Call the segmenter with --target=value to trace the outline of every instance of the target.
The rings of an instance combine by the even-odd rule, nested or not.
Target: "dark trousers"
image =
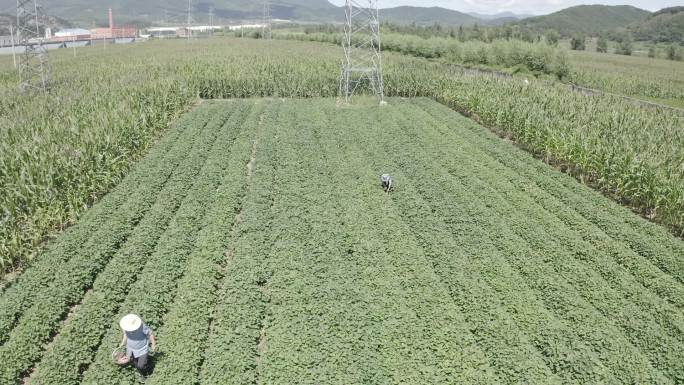
[[[133,357],[133,363],[136,368],[140,374],[144,375],[148,374],[147,373],[148,354],[145,354],[139,357]]]

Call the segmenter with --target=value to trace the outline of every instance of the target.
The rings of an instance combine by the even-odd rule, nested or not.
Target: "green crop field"
[[[581,51],[570,51],[570,61],[574,69],[572,79],[575,83],[586,86],[610,92],[662,103],[676,107],[684,108],[684,62],[651,58]]]
[[[137,311],[155,330],[160,344],[147,384],[681,384],[684,380],[684,242],[568,176],[557,171],[452,110],[427,98],[390,98],[387,107],[362,98],[346,107],[329,98],[206,100],[176,121],[116,187],[48,246],[39,258],[0,294],[0,384],[135,384],[138,380],[133,368],[117,368],[110,354],[119,341],[118,316]],[[396,190],[385,195],[378,181],[384,171],[396,177]]]
[[[218,38],[196,41],[154,41],[132,45],[97,46],[79,49],[75,58],[71,50],[60,50],[50,53],[54,76],[52,89],[48,95],[27,95],[17,92],[17,75],[10,56],[0,57],[0,274],[27,267],[49,239],[60,234],[123,178],[134,163],[144,155],[173,120],[201,99],[267,97],[304,98],[337,96],[341,55],[340,48],[331,44],[277,40],[270,42],[251,39]],[[672,111],[638,106],[610,95],[589,97],[570,91],[563,85],[519,78],[500,78],[461,70],[446,63],[387,52],[383,57],[386,94],[397,97],[428,97],[471,116],[517,142],[531,152],[681,236],[684,229],[684,116]]]

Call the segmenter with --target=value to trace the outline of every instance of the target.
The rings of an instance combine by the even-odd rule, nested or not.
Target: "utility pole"
[[[345,7],[345,14],[344,37],[342,43],[344,54],[340,82],[340,96],[344,97],[346,102],[350,102],[359,87],[368,83],[374,95],[384,104],[384,84],[382,70],[382,63],[379,16],[377,0],[346,0]]]
[[[263,9],[262,32],[262,39],[271,40],[272,36],[272,20],[271,7],[270,0],[263,0]]]
[[[50,69],[47,48],[43,43],[43,37],[40,32],[39,15],[38,7],[35,0],[17,0],[17,37],[19,41],[19,45],[24,47],[24,51],[19,59],[20,88],[24,91],[40,91],[45,92],[49,89],[50,75]]]
[[[214,21],[213,23],[214,17],[214,9],[215,8],[211,7],[209,9],[209,14],[210,22],[209,27],[210,25],[210,36],[214,37],[213,36],[214,31],[213,27]]]
[[[191,27],[193,22],[193,18],[192,14],[193,6],[192,0],[188,0],[187,18],[186,33],[189,42],[192,38],[192,34]]]
[[[13,26],[11,23],[10,25],[11,42],[12,46],[13,64],[13,65],[16,70],[17,67],[17,61],[15,47],[15,40]]]

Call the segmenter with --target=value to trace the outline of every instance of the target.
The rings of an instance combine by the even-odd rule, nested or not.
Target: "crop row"
[[[17,289],[44,275],[49,281],[22,295],[28,303],[12,305],[16,316],[7,318],[8,339],[0,349],[2,383],[19,383],[32,368],[31,384],[134,383],[134,369],[115,366],[109,353],[120,342],[119,316],[131,312],[139,313],[159,338],[159,354],[154,357],[151,384],[336,383],[679,383],[684,369],[681,265],[676,257],[684,248],[683,242],[496,137],[493,133],[429,99],[388,99],[389,105],[379,109],[374,100],[361,98],[352,106],[338,106],[332,99],[219,101],[205,103],[183,119],[133,171],[112,194],[94,207],[102,216],[95,224],[83,221],[49,246],[49,250],[73,250],[65,256],[53,255],[54,268],[42,258],[0,295],[7,305],[20,298]],[[398,181],[394,193],[384,195],[377,179],[381,172],[391,172]],[[96,244],[104,226],[121,240],[109,246]],[[69,235],[84,227],[92,232],[79,238]],[[117,198],[118,207],[106,203]]]
[[[393,231],[395,222],[387,223],[385,231],[374,229],[384,219],[376,206],[387,199],[375,185],[363,185],[358,181],[377,180],[376,172],[362,165],[363,159],[355,156],[348,137],[335,137],[336,127],[327,123],[332,106],[321,100],[315,103],[288,101],[289,109],[282,114],[282,123],[275,135],[278,139],[278,194],[272,210],[275,219],[268,229],[277,240],[270,251],[262,286],[250,281],[244,297],[255,296],[262,290],[266,296],[265,314],[256,355],[252,340],[245,340],[245,347],[251,342],[252,358],[241,351],[242,362],[256,364],[255,370],[240,377],[231,372],[206,382],[219,383],[230,378],[253,379],[265,383],[349,383],[376,382],[485,381],[493,379],[481,352],[474,348],[467,328],[452,307],[449,297],[435,282],[429,265],[420,257],[414,258],[415,248],[405,226]],[[232,356],[224,356],[223,362],[237,362]],[[244,302],[237,300],[233,309],[243,307]],[[376,199],[368,203],[365,198],[376,194]],[[347,181],[332,186],[326,181]],[[244,330],[231,324],[228,330]],[[252,334],[259,328],[250,328]]]
[[[355,136],[354,128],[367,131],[371,126],[354,117],[358,114],[352,109],[345,115],[328,110],[329,121],[324,135],[331,138],[326,142],[329,153],[338,156],[329,162],[335,166],[332,180],[358,180],[341,190],[340,209],[347,211],[343,228],[350,234],[347,244],[355,252],[350,261],[364,267],[365,285],[373,297],[366,299],[371,303],[375,302],[374,295],[380,295],[388,300],[379,303],[387,312],[375,310],[385,317],[378,332],[381,337],[380,362],[383,362],[389,382],[398,383],[406,380],[413,383],[493,383],[503,381],[494,371],[493,362],[485,355],[472,331],[477,326],[466,321],[466,316],[452,299],[441,278],[434,273],[433,267],[414,235],[414,230],[403,222],[399,213],[391,204],[391,199],[376,185],[379,171],[386,170],[387,165],[374,162],[370,159],[386,159],[387,155],[382,149],[383,143],[374,138],[363,139],[362,135]],[[368,139],[378,144],[378,150],[370,158],[362,148]],[[335,130],[343,121],[337,119],[343,117],[353,122],[352,129],[342,132]],[[348,142],[347,146],[336,146],[341,142]],[[390,127],[382,123],[383,130]]]
[[[403,216],[421,235],[426,254],[442,281],[448,283],[452,298],[472,325],[487,325],[471,329],[498,374],[508,382],[538,381],[619,383],[623,381],[673,383],[680,381],[682,356],[677,347],[682,344],[682,323],[680,305],[681,284],[653,266],[649,260],[619,241],[604,236],[600,242],[590,236],[602,232],[580,218],[567,215],[575,207],[565,207],[550,194],[532,190],[539,177],[522,178],[508,167],[511,162],[500,162],[488,155],[492,146],[501,148],[501,154],[519,151],[508,145],[502,146],[491,133],[462,118],[445,121],[445,116],[457,116],[432,102],[421,100],[422,108],[412,108],[410,103],[400,101],[399,112],[380,113],[380,123],[372,119],[364,120],[336,111],[330,115],[341,117],[328,125],[349,127],[324,154],[334,154],[338,147],[351,152],[343,143],[378,143],[364,154],[350,155],[343,164],[351,170],[363,170],[364,166],[353,161],[377,155],[381,161],[373,167],[379,173],[388,157],[395,160],[393,168],[416,180],[418,195],[412,197],[419,206]],[[283,352],[289,344],[274,345],[297,330],[294,326],[273,321],[276,338],[268,339],[274,351]],[[352,211],[364,202],[347,203],[352,196],[373,197],[370,191],[348,191],[336,184],[334,190],[347,192],[338,200]],[[373,176],[327,174],[318,179],[338,181],[370,180]],[[274,358],[280,371],[300,367],[285,353]],[[298,284],[294,279],[276,290],[279,274],[272,276],[273,291],[281,293]],[[298,360],[307,358],[302,343],[307,338],[289,338],[289,343],[298,346]],[[388,227],[399,228],[387,215],[382,219],[368,219],[363,223],[387,223]],[[363,218],[382,205],[375,203],[352,216]],[[378,238],[383,238],[357,222],[354,228]],[[493,139],[484,146],[472,146],[488,135]],[[334,239],[314,239],[315,243],[334,244]],[[317,269],[302,275],[318,274],[323,263],[317,260]],[[668,235],[668,243],[674,247],[682,243]],[[335,165],[334,159],[326,159],[320,167]],[[435,212],[445,219],[442,223],[431,218]],[[315,121],[324,122],[325,118],[309,112]],[[363,254],[379,260],[371,251],[364,250]],[[306,379],[306,372],[298,372],[294,377]],[[276,383],[279,377],[273,375],[265,380]],[[289,267],[298,258],[287,256]],[[403,197],[409,193],[402,190],[395,195]],[[322,228],[334,228],[334,223],[326,223]],[[407,244],[402,244],[402,249],[415,250]],[[273,253],[276,258],[290,250]],[[303,231],[311,238],[316,231]],[[284,302],[273,295],[272,302]],[[335,276],[331,271],[321,276]],[[296,233],[286,238],[297,239]],[[365,245],[365,240],[352,243]]]
[[[571,366],[580,358],[561,356],[564,347],[573,349],[587,362],[596,361],[595,355],[584,346],[574,341],[566,326],[540,305],[535,293],[520,286],[520,281],[497,250],[491,235],[483,232],[481,221],[469,214],[465,205],[471,205],[471,199],[462,195],[451,197],[440,191],[446,182],[444,174],[426,173],[415,175],[423,166],[415,162],[418,154],[430,153],[425,162],[434,162],[435,150],[412,149],[412,138],[396,133],[394,128],[385,132],[353,133],[361,136],[365,154],[372,167],[391,169],[397,180],[397,190],[393,197],[397,204],[394,208],[415,232],[422,249],[435,272],[448,289],[454,302],[465,316],[467,322],[471,327],[478,345],[484,349],[502,381],[508,383],[532,382],[559,383],[568,374],[559,372],[559,365]],[[396,112],[382,115],[382,120],[389,126],[403,131],[408,123],[395,117]],[[586,370],[598,379],[605,378],[605,369],[594,367]],[[433,189],[437,190],[428,203],[421,195]]]
[[[156,201],[158,191],[163,188],[171,175],[183,160],[193,144],[193,130],[187,130],[184,137],[188,139],[178,141],[180,147],[172,149],[165,158],[159,159],[151,167],[144,170],[147,177],[136,180],[140,187],[129,192],[127,201],[114,213],[108,217],[108,222],[104,223],[101,231],[96,231],[92,239],[82,246],[82,253],[55,267],[48,286],[34,288],[35,302],[23,312],[16,325],[10,333],[7,341],[0,349],[0,356],[3,360],[2,380],[10,383],[31,368],[31,364],[40,357],[55,328],[59,325],[60,320],[68,311],[70,306],[77,304],[98,275],[110,261],[121,245],[124,245],[136,226]],[[212,143],[212,134],[210,130],[209,137],[205,137],[205,143]],[[203,151],[204,143],[198,143],[198,151]],[[200,153],[200,159],[205,155]]]
[[[235,146],[240,124],[246,120],[246,111],[239,111],[228,122],[224,121],[213,129],[218,135],[212,144],[205,165],[193,181],[193,184],[168,228],[162,235],[154,252],[149,258],[139,274],[136,282],[131,285],[119,309],[119,316],[129,313],[139,314],[153,330],[162,325],[164,316],[176,297],[178,280],[189,270],[188,259],[195,247],[198,237],[204,225],[204,218],[216,205],[216,191],[227,182],[223,175],[226,168],[231,166],[226,163],[232,156],[231,149]],[[109,320],[110,327],[106,332],[92,363],[83,376],[83,382],[94,384],[128,382],[132,380],[130,371],[122,370],[111,362],[111,350],[120,342],[121,332],[118,326],[118,316],[114,321]]]
[[[10,91],[14,84],[0,83],[0,93],[7,96],[0,105],[0,122],[7,127],[0,141],[0,185],[6,187],[0,193],[0,265],[5,269],[24,264],[40,249],[42,240],[62,224],[71,223],[120,179],[153,142],[156,135],[198,95],[204,98],[236,98],[266,96],[289,97],[335,96],[338,90],[339,50],[331,45],[285,41],[269,42],[235,39],[214,39],[188,47],[180,42],[155,42],[134,47],[113,47],[105,52],[92,53],[75,65],[71,57],[57,53],[54,57],[57,84],[49,95],[29,98]],[[587,97],[569,92],[565,87],[535,82],[527,86],[519,79],[497,79],[456,70],[445,64],[388,53],[385,57],[386,90],[389,96],[430,96],[457,110],[475,114],[485,123],[497,127],[540,156],[569,165],[568,171],[675,230],[684,224],[682,190],[682,118],[671,112],[640,108],[618,99],[607,96]]]
[[[231,263],[227,252],[236,238],[237,231],[232,230],[245,216],[254,214],[250,212],[241,212],[245,201],[251,198],[251,188],[254,184],[248,175],[248,167],[252,167],[252,157],[258,149],[257,142],[260,125],[271,121],[268,114],[261,108],[253,108],[252,113],[239,128],[239,132],[223,173],[223,183],[215,193],[214,207],[204,219],[205,225],[198,237],[195,248],[189,258],[187,271],[178,283],[178,294],[157,334],[160,341],[160,358],[155,364],[154,375],[149,379],[149,384],[198,384],[199,373],[204,359],[204,352],[209,337],[210,327],[217,299],[217,287],[226,265]],[[251,106],[253,101],[239,102],[242,106]],[[267,183],[260,188],[269,188]]]
[[[397,112],[381,115],[388,127],[397,127],[385,132],[372,131],[360,140],[364,145],[367,157],[372,165],[396,170],[398,192],[392,196],[398,205],[395,209],[416,233],[420,244],[436,273],[449,290],[453,300],[465,315],[478,343],[485,351],[501,379],[507,383],[530,382],[559,383],[572,380],[572,373],[563,373],[560,368],[583,365],[586,372],[584,379],[591,378],[600,380],[607,378],[606,369],[596,363],[598,358],[568,330],[567,324],[557,319],[539,303],[534,292],[520,285],[522,279],[510,268],[490,235],[483,231],[481,220],[469,215],[467,205],[472,205],[472,199],[464,195],[451,196],[442,191],[446,182],[446,170],[436,174],[423,171],[420,162],[434,162],[436,145],[428,152],[421,148],[412,149],[415,139],[394,131],[410,131],[411,122],[396,118]],[[569,357],[563,355],[564,350],[577,352],[577,356]],[[424,160],[415,159],[426,153],[432,155]],[[422,197],[427,190],[431,196]]]
[[[277,236],[270,209],[279,191],[279,183],[276,175],[278,164],[274,132],[280,112],[278,107],[269,106],[266,110],[260,125],[252,131],[256,132],[255,157],[250,169],[249,193],[236,223],[225,258],[223,275],[217,286],[216,306],[213,312],[204,351],[195,352],[202,357],[199,378],[191,378],[195,371],[185,376],[187,383],[216,384],[235,384],[258,383],[256,370],[260,336],[265,315],[266,295],[261,288],[267,283],[269,274],[266,266],[272,244]]]
[[[100,65],[100,59],[95,56],[68,69],[65,78],[57,77],[51,95],[18,95],[14,75],[0,86],[0,95],[9,103],[0,103],[0,120],[4,129],[0,146],[0,183],[3,187],[0,200],[0,265],[4,271],[16,266],[24,267],[40,248],[45,237],[60,232],[55,231],[75,222],[85,209],[100,198],[112,187],[119,183],[137,160],[147,151],[158,135],[189,103],[193,96],[189,89],[179,89],[174,92],[160,92],[160,85],[168,85],[173,82],[154,79],[145,71],[138,71],[142,77],[133,81],[126,75],[114,75],[114,68],[121,68],[126,59],[113,57],[108,65]],[[58,64],[56,73],[62,74],[64,67]]]
[[[617,228],[621,231],[627,231],[624,225],[619,226],[616,221],[612,221],[612,226],[597,226],[575,210],[584,210],[587,204],[580,205],[577,200],[569,208],[566,203],[555,197],[551,198],[546,192],[548,183],[534,188],[529,183],[529,176],[522,178],[516,178],[521,171],[529,174],[529,165],[541,170],[539,163],[519,152],[508,151],[492,144],[491,139],[497,140],[476,125],[470,123],[468,127],[474,132],[468,136],[470,140],[478,143],[478,148],[485,153],[484,158],[491,158],[495,160],[493,168],[504,166],[519,165],[513,174],[505,168],[501,175],[508,176],[507,180],[523,190],[547,210],[552,212],[563,221],[565,225],[577,232],[591,245],[570,245],[569,248],[593,248],[607,255],[612,255],[616,262],[630,271],[640,283],[679,307],[684,307],[684,289],[681,285],[684,268],[680,259],[676,257],[677,249],[681,250],[682,244],[660,229],[660,242],[656,243],[643,241],[643,246],[632,247],[625,245],[626,237],[614,230],[610,233],[620,237],[618,241],[613,239],[603,231]],[[644,227],[658,228],[637,219],[627,211],[617,213],[614,209],[604,220],[608,221],[618,215],[639,224],[639,229],[632,229],[630,238],[635,238],[634,243],[645,237],[637,232],[643,232]],[[448,109],[424,100],[419,102],[425,109],[426,119],[432,120],[439,119]],[[557,197],[565,198],[573,196],[565,186],[558,189]],[[545,170],[548,178],[542,178],[542,183],[551,178],[558,179],[559,175]],[[606,203],[605,199],[597,199],[595,194],[590,201]],[[589,205],[590,210],[595,213],[605,211]],[[451,127],[444,127],[443,132],[451,131]],[[583,195],[589,195],[588,190],[582,189]]]
[[[656,60],[649,58],[634,56],[630,57],[619,55],[604,55],[572,50],[570,58],[573,68],[571,78],[574,83],[611,92],[646,98],[670,99],[675,105],[681,107],[684,100],[684,79],[676,74],[684,71],[684,63],[666,60]]]
[[[199,128],[205,124],[200,120],[188,126],[196,125],[197,129],[188,127],[189,134],[196,136],[197,140],[186,160],[178,167],[165,186],[158,194],[157,201],[150,211],[135,229],[134,233],[113,258],[109,265],[97,278],[93,285],[92,290],[88,292],[74,314],[62,328],[41,360],[31,380],[35,384],[56,384],[73,383],[79,379],[82,369],[88,365],[93,355],[113,317],[118,313],[120,303],[124,300],[137,276],[142,269],[188,192],[188,188],[205,163],[208,154],[206,149],[215,141],[218,129],[228,117],[216,108],[206,108],[192,114],[197,117],[203,116],[211,116],[209,123],[199,132]],[[235,112],[231,120],[239,113]]]
[[[466,211],[468,216],[477,217],[484,221],[499,217],[488,224],[491,228],[498,228],[499,246],[509,244],[511,248],[502,250],[510,257],[518,256],[517,266],[524,267],[520,263],[530,264],[532,256],[536,255],[546,264],[534,266],[538,271],[540,267],[553,268],[546,273],[550,277],[559,274],[572,286],[556,291],[551,290],[547,281],[536,290],[547,290],[546,295],[565,293],[561,297],[545,302],[548,307],[558,311],[573,309],[572,316],[577,321],[579,307],[584,307],[590,310],[587,315],[597,312],[622,330],[611,339],[620,339],[623,332],[640,351],[634,358],[632,375],[627,375],[624,368],[616,374],[618,378],[640,376],[649,366],[642,354],[649,358],[659,370],[675,379],[679,371],[677,347],[681,328],[678,312],[660,299],[647,292],[620,268],[612,265],[612,260],[601,258],[601,253],[582,243],[577,236],[551,215],[538,211],[536,203],[527,196],[526,192],[510,185],[506,180],[505,170],[498,170],[490,164],[479,165],[485,157],[471,150],[472,146],[467,142],[461,144],[459,138],[454,138],[454,146],[446,147],[449,151],[435,153],[436,164],[431,167],[443,167],[442,178],[445,191],[450,191],[451,186],[461,186],[457,191],[465,191],[487,203],[486,212]],[[419,113],[414,112],[406,116],[407,127],[413,127],[412,121],[431,122]],[[433,144],[415,132],[410,139],[415,143],[427,142],[426,148],[435,148]],[[568,293],[575,293],[589,303],[582,306]],[[434,137],[441,141],[448,132],[446,128]],[[593,342],[597,348],[603,347],[605,339],[601,338]],[[573,304],[565,309],[557,306],[574,299]],[[626,363],[629,356],[623,351],[621,365]],[[594,325],[597,321],[587,321],[579,324]],[[526,282],[535,283],[531,276],[527,276]],[[562,284],[563,280],[555,279],[556,285]],[[658,381],[657,373],[650,381]],[[431,165],[423,165],[426,171],[430,169]],[[622,351],[630,343],[621,345]],[[463,209],[472,210],[473,204]],[[622,298],[626,293],[630,299]],[[430,136],[423,131],[420,135]],[[427,193],[436,193],[428,189]]]
[[[554,171],[523,152],[512,151],[497,144],[500,139],[489,134],[480,125],[468,124],[463,126],[471,132],[469,139],[490,156],[513,169],[517,173],[530,180],[534,180],[540,190],[549,194],[557,203],[557,214],[573,217],[580,221],[584,220],[599,230],[590,235],[597,238],[596,243],[603,242],[607,240],[624,245],[643,257],[679,282],[684,283],[684,261],[676,256],[684,254],[684,245],[661,227],[645,221],[633,215],[631,211],[606,199],[601,195],[580,185],[573,179]],[[438,117],[445,113],[445,109],[426,101],[418,101],[433,117]],[[666,283],[671,280],[666,277],[659,277]],[[536,193],[536,189],[528,188],[527,192]],[[649,271],[648,265],[642,267]],[[559,208],[565,206],[565,211]],[[545,178],[538,178],[541,174]]]
[[[160,142],[129,176],[98,204],[84,216],[82,221],[67,230],[58,241],[50,242],[42,256],[20,277],[1,293],[0,300],[0,342],[4,342],[17,319],[25,309],[31,306],[40,290],[51,283],[57,272],[61,270],[63,264],[75,256],[82,258],[91,251],[81,247],[88,241],[103,241],[103,233],[110,230],[104,225],[112,215],[117,212],[127,199],[130,191],[134,191],[137,187],[156,175],[148,172],[161,164],[169,164],[165,159],[173,160],[176,155],[170,155],[172,149],[177,153],[179,146],[185,146],[179,138],[181,123],[165,137]],[[183,156],[175,158],[180,160]]]

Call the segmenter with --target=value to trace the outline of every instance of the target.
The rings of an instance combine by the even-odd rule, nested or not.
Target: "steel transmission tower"
[[[26,49],[19,58],[20,88],[24,91],[36,90],[45,92],[48,89],[50,80],[50,69],[48,57],[47,47],[43,45],[43,37],[40,32],[39,15],[39,9],[35,0],[17,0],[17,30],[18,44]]]
[[[269,41],[272,37],[272,23],[271,4],[269,0],[264,0],[263,5],[262,38]]]
[[[380,27],[377,0],[346,0],[345,8],[346,18],[344,29],[343,47],[345,56],[342,66],[342,72],[340,82],[340,93],[348,103],[358,89],[365,84],[369,85],[371,90],[380,101],[384,104],[384,84],[382,70]]]
[[[214,8],[210,6],[209,11],[210,26],[210,30],[209,32],[211,37],[213,37],[214,33],[214,28],[213,30],[214,22]]]
[[[193,20],[193,2],[192,0],[188,0],[187,19],[186,30],[186,34],[188,41],[192,39],[192,32],[191,27],[194,21]]]

